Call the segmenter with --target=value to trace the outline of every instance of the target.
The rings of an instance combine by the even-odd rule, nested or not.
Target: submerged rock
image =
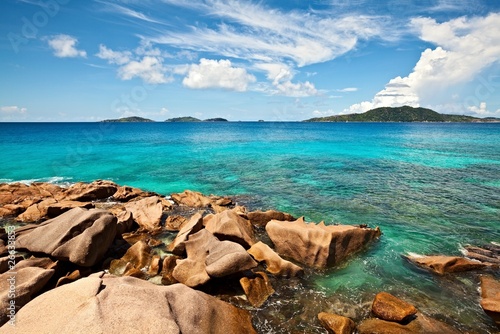
[[[354,321],[349,318],[341,316],[336,314],[322,312],[318,314],[318,318],[323,327],[327,330],[329,334],[350,334],[354,332],[356,328]]]
[[[491,276],[481,276],[481,299],[480,304],[484,311],[494,320],[496,324],[500,327],[500,281]]]
[[[276,251],[280,254],[294,259],[299,262],[312,267],[323,268],[336,265],[345,259],[350,255],[360,250],[373,240],[380,236],[381,232],[378,228],[374,229],[347,225],[333,225],[325,226],[323,222],[318,224],[310,223],[305,223],[303,218],[300,218],[293,222],[272,220],[266,226],[266,230],[268,234],[275,246]]]
[[[248,251],[256,261],[260,262],[264,262],[266,265],[266,271],[278,277],[290,278],[291,277],[302,276],[304,273],[303,269],[289,261],[283,259],[276,253],[267,245],[260,241],[252,246]]]
[[[7,333],[36,333],[40,334],[63,333],[103,333],[112,334],[143,333],[218,333],[225,334],[256,333],[251,322],[250,314],[216,298],[181,284],[166,286],[158,286],[145,281],[130,277],[119,277],[107,275],[101,278],[96,274],[69,284],[64,285],[38,296],[18,312],[16,326],[4,325],[0,331]]]
[[[244,277],[240,279],[240,284],[244,291],[247,298],[251,305],[255,307],[259,307],[267,300],[269,296],[273,294],[275,291],[272,286],[267,275],[263,272],[256,272],[254,277]]]
[[[372,311],[375,316],[383,320],[398,322],[404,322],[408,320],[417,313],[417,309],[412,305],[388,293],[384,292],[381,292],[376,295],[372,305]]]
[[[17,249],[26,249],[32,252],[38,252],[50,255],[58,259],[70,261],[78,265],[87,267],[92,266],[101,259],[112,243],[116,233],[116,218],[110,213],[106,211],[95,209],[87,210],[79,208],[75,208],[59,216],[47,221],[19,236],[16,242]]]
[[[407,260],[417,265],[418,266],[431,271],[437,274],[442,275],[449,273],[459,272],[482,269],[487,265],[475,260],[470,260],[462,257],[448,256],[444,256],[440,255],[434,256],[408,255],[409,256],[404,256]]]

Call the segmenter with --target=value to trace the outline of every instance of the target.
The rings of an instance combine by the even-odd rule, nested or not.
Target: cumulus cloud
[[[123,80],[129,80],[135,77],[139,77],[145,82],[151,84],[155,84],[166,83],[172,80],[165,76],[166,69],[164,67],[162,63],[162,59],[158,57],[145,56],[141,60],[137,61],[134,60],[127,63],[118,69],[118,76]]]
[[[114,51],[106,47],[105,45],[101,44],[99,47],[99,51],[96,55],[97,57],[108,61],[109,63],[114,64],[122,65],[127,63],[131,60],[132,54],[130,51]]]
[[[220,88],[237,91],[246,91],[249,84],[255,82],[256,78],[250,74],[243,68],[233,67],[230,61],[225,59],[217,60],[213,60],[202,58],[199,64],[193,64],[188,67],[186,76],[183,80],[183,85],[187,87],[195,89],[214,88]]]
[[[20,107],[16,106],[2,106],[0,109],[1,112],[7,114],[24,114],[27,112],[27,108]]]
[[[67,35],[61,34],[52,37],[48,39],[48,44],[53,50],[56,57],[64,58],[67,57],[87,57],[86,51],[82,50],[78,50],[76,47],[78,40],[74,37]]]
[[[305,97],[318,95],[319,93],[313,84],[308,81],[293,83],[292,80],[295,74],[295,72],[288,65],[280,63],[261,63],[255,65],[255,68],[267,72],[267,77],[272,83],[272,89],[268,90],[271,94],[288,96],[293,97]]]
[[[497,32],[500,21],[500,13],[493,13],[485,17],[478,17],[470,18],[462,17],[445,22],[439,23],[430,18],[415,18],[411,20],[410,25],[418,34],[421,39],[436,45],[435,49],[427,48],[421,55],[419,60],[409,75],[405,77],[397,77],[391,80],[382,91],[376,94],[372,101],[367,101],[350,106],[349,110],[355,112],[383,106],[396,106],[405,105],[416,106],[435,103],[439,93],[468,82],[500,59],[500,36]],[[481,107],[477,107],[479,112]]]

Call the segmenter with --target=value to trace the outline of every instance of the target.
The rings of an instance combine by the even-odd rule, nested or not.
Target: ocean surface
[[[461,328],[464,332],[494,333],[499,330],[479,306],[478,276],[474,273],[438,277],[409,265],[400,255],[410,253],[460,255],[461,247],[468,244],[477,245],[500,241],[500,124],[370,123],[230,123],[0,123],[0,182],[48,181],[62,184],[103,179],[164,194],[190,189],[209,194],[236,195],[239,201],[252,209],[277,209],[317,222],[380,226],[383,236],[365,251],[339,267],[311,274],[307,282],[293,281],[256,313],[260,333],[289,332],[292,325],[298,331],[322,333],[322,329],[307,324],[321,311],[332,311],[359,319],[366,315],[375,292],[388,291],[416,305],[419,310]]]

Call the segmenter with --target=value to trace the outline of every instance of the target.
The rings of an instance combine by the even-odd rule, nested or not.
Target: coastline
[[[251,228],[245,237],[241,235],[237,237],[233,236],[226,240],[237,240],[247,249],[258,240],[266,242],[268,246],[275,247],[280,244],[278,239],[270,240],[267,234],[269,227],[264,227],[270,220],[258,223],[264,215],[241,208],[228,197],[212,196],[206,196],[199,193],[188,192],[166,196],[127,187],[123,187],[108,181],[97,181],[89,184],[81,183],[68,184],[65,188],[56,188],[55,184],[45,183],[31,183],[39,190],[44,189],[49,192],[39,192],[36,199],[31,199],[33,203],[23,210],[18,207],[6,207],[14,210],[18,218],[28,223],[38,222],[34,227],[49,219],[54,219],[72,210],[84,210],[80,214],[89,209],[70,209],[73,207],[91,204],[96,208],[103,209],[108,212],[113,212],[119,225],[127,231],[126,238],[117,236],[108,244],[110,248],[105,250],[108,255],[91,265],[92,270],[84,274],[86,266],[78,267],[80,279],[100,270],[106,269],[122,276],[140,277],[158,283],[172,283],[172,274],[175,264],[170,260],[164,260],[176,256],[177,264],[182,263],[185,251],[171,245],[186,243],[187,235],[195,235],[195,232],[204,231],[219,223],[204,221],[208,217],[231,213],[231,219],[226,218],[223,222],[231,224],[241,219],[246,220],[251,223]],[[320,312],[344,309],[344,315],[350,315],[360,325],[373,318],[369,314],[369,307],[350,302],[343,305],[334,304],[328,306],[328,298],[318,303],[318,299],[323,295],[309,292],[314,277],[326,269],[323,264],[319,267],[305,258],[300,261],[292,257],[282,249],[277,253],[283,256],[283,252],[289,255],[283,258],[291,261],[292,265],[288,264],[282,265],[290,270],[286,276],[293,272],[296,277],[281,278],[275,273],[269,273],[270,266],[263,259],[257,270],[252,268],[251,273],[241,274],[249,269],[245,269],[235,276],[236,272],[230,274],[225,278],[212,278],[212,283],[195,284],[193,288],[212,294],[243,309],[249,309],[252,315],[254,327],[260,332],[279,331],[281,318],[296,308],[291,306],[299,302],[299,308],[305,313],[298,319],[291,319],[289,326],[290,330],[294,328],[310,328],[311,332],[318,329],[318,305],[313,307],[314,302],[324,308]],[[247,294],[245,298],[237,281],[246,278],[272,288],[265,293],[269,294],[269,300],[264,308],[248,305],[250,298]],[[124,258],[128,250],[142,247],[143,256],[149,259],[146,266],[130,267],[130,256],[127,262]],[[165,230],[170,216],[184,217],[184,222],[192,225],[181,233]],[[354,255],[347,253],[347,259],[360,258],[374,245],[363,246]],[[143,209],[155,207],[156,221],[152,222],[150,213],[145,215]],[[194,214],[201,209],[203,219],[191,222]],[[158,278],[161,269],[169,266],[174,266],[170,272],[165,272]],[[348,266],[351,261],[334,263],[333,269],[339,266]],[[20,229],[17,235],[23,238],[23,231],[31,230],[25,226]],[[214,234],[220,238],[224,238],[225,233],[220,231]],[[54,215],[54,207],[59,207],[58,215],[51,217],[46,215]],[[26,196],[27,186],[17,186],[23,189],[22,196]],[[284,218],[283,214],[279,214],[274,211],[271,216]],[[3,189],[16,186],[16,182],[9,185],[2,185]],[[298,234],[302,230],[309,228],[302,224],[298,229]],[[174,241],[182,234],[185,239],[179,242]],[[287,306],[276,309],[276,303]],[[301,267],[304,273],[299,275],[300,270],[293,266]],[[491,267],[487,267],[486,272],[491,274]],[[143,253],[149,246],[149,255]],[[156,275],[149,275],[153,273],[156,262]],[[139,208],[133,205],[138,203],[142,203]],[[439,324],[439,326],[457,325],[453,323],[447,325]],[[302,254],[307,251],[302,249],[298,254]],[[270,290],[277,291],[274,297]],[[109,257],[109,250],[115,255]],[[19,198],[14,198],[14,202],[19,202]],[[64,201],[73,201],[71,205]],[[142,217],[149,217],[141,222]],[[253,254],[254,261],[259,261]],[[273,309],[278,313],[268,312]],[[70,283],[73,279],[66,277]],[[60,262],[66,262],[59,257]],[[54,261],[53,255],[48,254]],[[173,217],[171,223],[175,225]],[[176,278],[182,277],[179,273]],[[6,208],[5,201],[2,206]],[[56,199],[55,203],[50,199]],[[134,213],[128,214],[129,210]],[[64,202],[66,206],[60,204]],[[253,241],[251,236],[253,232]],[[30,247],[25,245],[21,247]],[[186,281],[190,285],[194,285]]]

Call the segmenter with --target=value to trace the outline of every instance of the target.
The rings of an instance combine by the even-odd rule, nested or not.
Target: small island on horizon
[[[226,119],[222,118],[211,118],[203,120],[193,117],[189,116],[180,117],[172,118],[163,121],[166,122],[230,122]],[[116,119],[108,119],[100,121],[101,122],[125,123],[138,123],[143,122],[147,123],[156,122],[156,121],[149,119],[141,117],[135,116],[127,117]]]

